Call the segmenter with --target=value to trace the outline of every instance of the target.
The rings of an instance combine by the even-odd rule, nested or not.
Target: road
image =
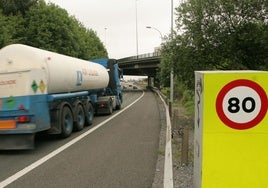
[[[6,187],[19,188],[44,188],[63,187],[67,188],[71,187],[88,188],[103,188],[107,187],[112,188],[128,187],[133,188],[143,188],[151,187],[153,181],[158,152],[158,148],[160,127],[160,120],[158,106],[156,96],[151,92],[145,92],[143,96],[141,91],[140,92],[126,93],[124,97],[124,104],[122,110],[114,112],[115,116],[101,116],[95,117],[93,125],[84,129],[83,131],[73,133],[72,136],[66,139],[60,139],[54,135],[44,136],[38,136],[36,139],[36,149],[27,151],[0,151],[0,187],[6,184]],[[142,97],[130,107],[127,106],[139,98]],[[82,138],[75,142],[74,141],[82,136]]]

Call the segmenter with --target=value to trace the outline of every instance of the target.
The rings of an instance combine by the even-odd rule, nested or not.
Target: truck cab
[[[97,59],[91,60],[89,61],[97,63],[99,64],[106,68],[109,75],[109,82],[107,87],[99,91],[97,95],[97,101],[96,99],[95,109],[97,114],[111,114],[113,110],[116,110],[121,109],[121,105],[123,101],[123,99],[121,87],[120,80],[123,76],[123,74],[122,69],[119,68],[117,60],[113,59],[104,58],[102,59]]]

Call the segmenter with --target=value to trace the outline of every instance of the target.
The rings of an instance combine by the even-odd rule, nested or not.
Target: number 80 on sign
[[[222,88],[217,96],[216,103],[216,110],[219,117],[224,124],[231,128],[241,130],[248,129],[253,127],[257,125],[265,117],[267,110],[268,103],[267,96],[264,90],[260,85],[253,81],[244,79],[235,80],[227,84]]]

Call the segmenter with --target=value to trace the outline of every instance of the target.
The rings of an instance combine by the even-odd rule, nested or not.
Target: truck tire
[[[88,104],[86,106],[86,113],[85,111],[86,123],[87,125],[91,125],[93,123],[94,115],[94,109],[92,104],[90,103],[92,102],[88,102]]]
[[[61,111],[61,136],[64,138],[66,138],[70,136],[72,132],[73,128],[73,115],[71,109],[66,105],[64,105]]]
[[[76,120],[74,124],[74,129],[77,131],[79,131],[83,129],[85,124],[85,113],[82,105],[81,104],[77,104],[77,106],[76,106],[74,111],[75,115],[75,120]]]
[[[121,108],[121,103],[117,105],[116,106],[116,110],[120,110]]]

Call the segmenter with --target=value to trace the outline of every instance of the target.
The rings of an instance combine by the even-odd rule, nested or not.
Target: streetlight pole
[[[174,77],[173,70],[173,66],[174,66],[173,62],[171,62],[171,66],[170,77],[170,102],[173,102],[174,86],[174,82],[173,77]],[[171,40],[173,40],[173,0],[171,0]]]
[[[107,43],[106,38],[106,34],[107,28],[105,26],[104,30],[105,28],[105,46],[107,49],[107,44],[106,41]]]
[[[160,35],[161,39],[161,43],[162,43],[163,37],[162,33],[156,28],[155,27],[147,26],[146,27],[146,28],[151,29],[153,29],[157,31]],[[150,81],[149,78],[151,77],[148,77],[148,86]]]
[[[163,35],[162,34],[157,28],[149,26],[146,26],[146,28],[150,29],[154,29],[155,30],[160,34],[161,40],[163,39]]]
[[[136,50],[137,60],[138,58],[138,52],[139,54],[138,49],[138,18],[137,5],[137,1],[139,0],[135,0],[135,5],[136,19]]]

